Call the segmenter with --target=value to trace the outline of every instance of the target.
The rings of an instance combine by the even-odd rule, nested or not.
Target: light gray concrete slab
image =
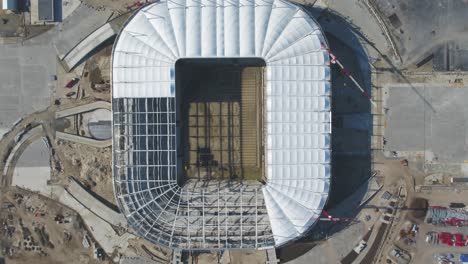
[[[114,27],[108,22],[101,27],[96,30],[89,35],[71,50],[63,59],[64,63],[65,63],[69,70],[74,68],[79,63],[90,53],[97,47],[102,44],[109,39],[117,34],[119,30],[118,28]]]
[[[55,87],[55,83],[50,80],[50,76],[56,74],[56,65],[57,65],[55,52],[51,44],[43,44],[30,46],[12,45],[0,45],[0,128],[7,129],[18,119],[33,112],[45,109],[51,102],[51,95]]]
[[[51,187],[47,183],[51,176],[50,157],[49,151],[42,139],[38,139],[26,148],[16,164],[12,180],[12,185],[17,186],[44,194],[50,192]]]
[[[50,167],[50,152],[47,146],[42,138],[35,141],[24,150],[21,156],[16,164],[16,167]]]
[[[75,179],[71,179],[70,184],[67,189],[69,193],[85,207],[104,220],[109,223],[115,226],[125,227],[127,226],[127,222],[123,214],[115,211],[104,204],[92,195],[79,184]]]
[[[389,92],[387,120],[387,125],[385,129],[385,137],[387,141],[386,149],[393,151],[423,151],[432,152],[438,162],[461,163],[468,159],[468,147],[467,143],[468,136],[466,132],[468,124],[468,107],[465,101],[468,96],[468,87],[460,88],[437,86],[411,88],[407,86],[401,86],[399,87],[390,87]]]
[[[424,149],[424,123],[424,117],[425,113],[424,106],[424,102],[420,100],[412,89],[408,87],[392,87],[390,89],[388,102],[389,110],[387,114],[387,126],[385,130],[385,137],[388,141],[386,148],[392,150],[396,150],[415,151]],[[421,91],[422,92],[422,88],[415,88]]]

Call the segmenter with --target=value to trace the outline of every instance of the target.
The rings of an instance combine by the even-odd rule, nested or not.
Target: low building
[[[18,5],[17,0],[2,0],[2,10],[6,10],[17,11],[18,9]]]
[[[468,183],[468,178],[463,177],[459,178],[461,177],[452,177],[451,180],[452,183],[459,183],[464,184]]]
[[[30,10],[31,12],[31,23],[33,24],[37,24],[50,23],[55,22],[54,7],[54,0],[31,0]]]

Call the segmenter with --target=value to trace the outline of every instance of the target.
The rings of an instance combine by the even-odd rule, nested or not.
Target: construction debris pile
[[[24,190],[15,188],[0,195],[0,254],[7,257],[11,263],[28,263],[30,258],[35,258],[34,264],[51,263],[51,259],[57,260],[57,263],[64,263],[71,259],[77,260],[77,263],[95,263],[104,258],[99,255],[93,257],[93,251],[101,248],[90,240],[93,245],[93,248],[80,247],[80,243],[83,238],[87,234],[87,230],[83,226],[81,220],[77,214],[69,209],[53,201],[36,194],[30,193]]]

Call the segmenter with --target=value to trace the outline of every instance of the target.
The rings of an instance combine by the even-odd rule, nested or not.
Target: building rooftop
[[[54,0],[38,0],[38,17],[40,21],[54,21]]]

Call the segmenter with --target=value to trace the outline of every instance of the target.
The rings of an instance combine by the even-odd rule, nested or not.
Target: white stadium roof
[[[188,249],[250,248],[264,248],[280,246],[303,235],[318,219],[328,197],[331,172],[331,96],[329,59],[325,49],[326,43],[322,31],[313,18],[296,5],[280,0],[173,0],[159,2],[142,8],[126,24],[119,35],[114,48],[112,61],[114,142],[114,174],[115,190],[119,205],[132,227],[141,235],[152,242],[175,248]],[[266,141],[265,146],[266,184],[217,182],[202,186],[194,182],[179,187],[176,174],[175,69],[176,60],[186,58],[262,58],[266,64],[265,88],[266,104]]]

